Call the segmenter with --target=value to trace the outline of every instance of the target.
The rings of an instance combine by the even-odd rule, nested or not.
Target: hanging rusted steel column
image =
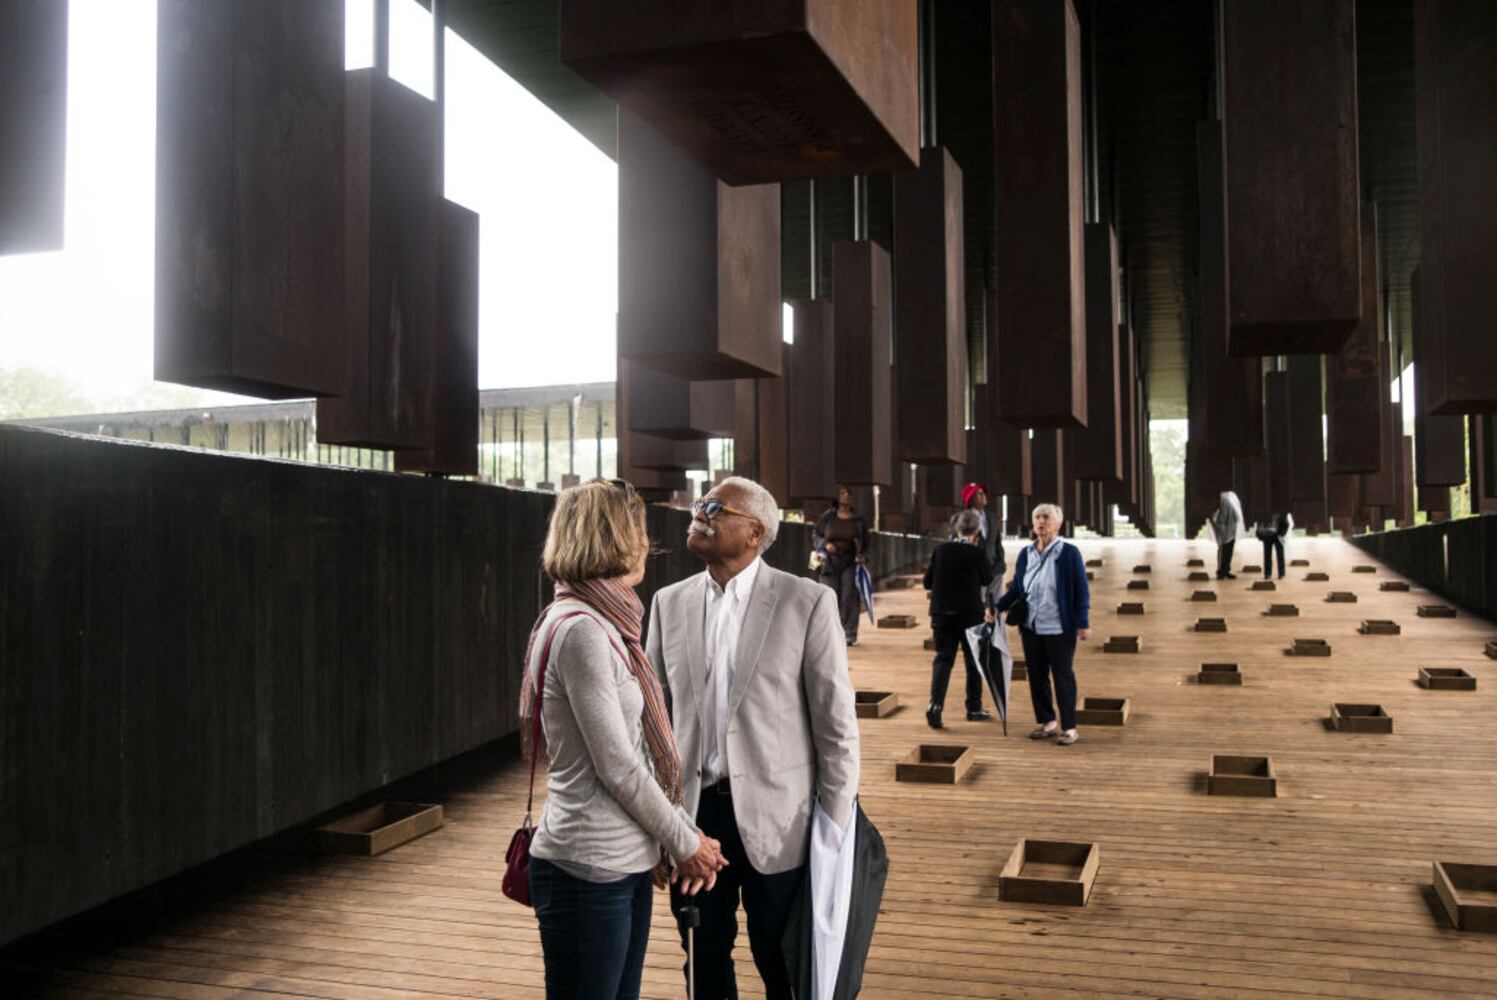
[[[1139,408],[1137,342],[1133,328],[1125,316],[1118,329],[1120,368],[1123,394],[1122,399],[1123,478],[1120,482],[1104,484],[1104,495],[1108,502],[1115,504],[1131,518],[1135,517],[1140,499],[1139,486],[1139,423],[1138,418]]]
[[[707,440],[670,440],[640,433],[629,429],[628,416],[635,373],[641,369],[620,357],[618,364],[615,395],[617,450],[617,475],[634,484],[649,501],[662,501],[668,499],[671,491],[686,488],[685,471],[689,468],[708,468]]]
[[[64,244],[69,6],[66,0],[8,0],[0,3],[0,255],[61,250]]]
[[[1223,0],[1220,49],[1226,172],[1230,351],[1237,356],[1336,352],[1360,318],[1359,175],[1354,0]]]
[[[1034,429],[1032,443],[1033,487],[1032,495],[1037,503],[1055,503],[1065,507],[1064,488],[1066,476],[1063,433],[1055,428]],[[1067,518],[1072,517],[1072,512],[1067,511]]]
[[[1329,469],[1334,473],[1377,473],[1385,460],[1383,436],[1370,434],[1367,430],[1382,419],[1382,400],[1387,394],[1387,366],[1382,360],[1384,323],[1381,299],[1376,206],[1370,201],[1362,204],[1361,239],[1361,320],[1339,351],[1326,357],[1326,411]]]
[[[1029,497],[1033,490],[1032,446],[1028,431],[1008,422],[1002,417],[1001,388],[995,373],[1003,363],[998,357],[997,326],[997,290],[990,288],[984,294],[983,337],[986,359],[986,404],[976,412],[977,421],[987,421],[988,460],[992,482],[988,484],[990,496]]]
[[[1414,419],[1415,482],[1420,492],[1419,507],[1426,510],[1435,509],[1426,505],[1424,491],[1431,488],[1457,486],[1465,482],[1465,430],[1463,417],[1434,414],[1427,384],[1438,362],[1428,357],[1433,338],[1425,335],[1430,326],[1428,298],[1423,287],[1423,265],[1414,270],[1411,285],[1414,318],[1413,335],[1414,402],[1416,407]]]
[[[995,198],[1002,208],[997,222],[998,296],[997,340],[999,357],[1022,356],[1023,364],[999,363],[1000,407],[1004,418],[1023,427],[1070,427],[1088,424],[1083,259],[1081,80],[1079,26],[1070,0],[994,0],[992,7],[994,90]]]
[[[1267,500],[1272,512],[1276,513],[1289,510],[1291,497],[1291,451],[1288,372],[1274,369],[1264,375],[1265,409],[1265,432],[1268,478]],[[1253,515],[1253,520],[1261,519],[1262,513]]]
[[[1377,345],[1375,379],[1379,388],[1372,417],[1357,429],[1371,438],[1372,421],[1376,422],[1380,467],[1377,471],[1362,474],[1360,487],[1363,505],[1390,508],[1396,505],[1398,496],[1397,472],[1400,444],[1403,434],[1401,405],[1393,402],[1390,395],[1395,345],[1391,340],[1383,339]],[[1375,305],[1375,314],[1381,316],[1385,333],[1390,331],[1385,307],[1381,298]]]
[[[1322,358],[1316,355],[1289,357],[1287,372],[1290,461],[1289,497],[1293,501],[1325,501],[1325,470],[1323,426],[1323,389]]]
[[[892,314],[890,257],[882,247],[869,239],[837,242],[833,248],[833,281],[836,378],[835,387],[836,478],[839,482],[862,485],[887,484],[891,481],[891,395]]]
[[[828,300],[791,300],[794,342],[788,355],[787,396],[789,454],[789,491],[793,503],[831,499],[835,493],[836,419],[835,405],[838,370],[835,348],[834,307]]]
[[[1259,359],[1231,357],[1228,351],[1229,306],[1228,302],[1226,197],[1222,123],[1214,119],[1197,123],[1197,178],[1199,197],[1199,315],[1196,333],[1202,340],[1206,394],[1203,416],[1208,453],[1222,457],[1248,457],[1263,453],[1263,387]]]
[[[272,398],[330,394],[343,390],[342,360],[346,345],[344,285],[345,95],[343,3],[339,0],[231,0],[212,4],[189,0],[162,0],[157,9],[155,260],[155,377],[160,380]]]
[[[562,0],[558,9],[561,61],[728,183],[733,185],[911,169],[917,160],[917,18],[914,0],[789,0],[768,4],[694,4],[689,17],[675,0]]]
[[[1119,296],[1117,239],[1111,223],[1090,223],[1085,227],[1086,277],[1086,354],[1088,426],[1075,432],[1076,477],[1104,482],[1120,482],[1123,475],[1122,417],[1121,408],[1122,397],[1118,335],[1119,321],[1118,306]]]
[[[1492,196],[1497,172],[1497,102],[1497,8],[1481,0],[1422,0],[1414,5],[1414,37],[1421,227],[1422,355],[1430,369],[1420,379],[1428,398],[1427,413],[1448,414],[1497,410],[1497,338],[1491,329],[1497,312],[1497,282],[1492,279],[1492,263],[1497,254],[1497,199]]]

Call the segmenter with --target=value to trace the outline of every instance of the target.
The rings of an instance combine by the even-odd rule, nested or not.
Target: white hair
[[[981,529],[981,519],[975,510],[969,509],[964,509],[955,517],[954,528],[956,533],[960,536],[966,537],[979,533]]]
[[[759,522],[764,533],[759,549],[760,553],[767,551],[776,539],[780,522],[779,507],[773,495],[762,485],[746,477],[730,476],[717,483],[718,488],[731,487],[743,494],[745,512]]]
[[[1049,503],[1044,503],[1035,506],[1031,513],[1031,519],[1043,513],[1049,514],[1057,523],[1064,524],[1064,516],[1062,508],[1057,505]]]

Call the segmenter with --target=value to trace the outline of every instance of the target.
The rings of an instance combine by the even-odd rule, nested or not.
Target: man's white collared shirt
[[[729,697],[741,631],[762,559],[757,558],[720,588],[708,573],[705,599],[704,632],[705,680],[702,709],[701,787],[707,787],[728,775],[726,736]]]

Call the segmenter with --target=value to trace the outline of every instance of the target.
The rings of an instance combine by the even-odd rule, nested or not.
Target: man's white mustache
[[[714,537],[716,533],[715,527],[708,522],[701,521],[694,519],[690,523],[688,529],[688,536],[699,534],[704,535],[709,538]]]

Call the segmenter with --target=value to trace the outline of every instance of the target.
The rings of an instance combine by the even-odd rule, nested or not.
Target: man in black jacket
[[[988,558],[981,548],[981,521],[977,513],[969,509],[958,513],[953,525],[958,540],[944,543],[936,548],[924,576],[924,585],[930,593],[930,615],[936,653],[933,663],[930,701],[926,713],[928,725],[935,729],[943,728],[941,718],[946,693],[958,648],[963,654],[967,672],[966,689],[967,721],[981,721],[991,718],[991,714],[982,708],[982,680],[965,637],[966,628],[981,624],[987,611],[983,595],[993,579],[993,571]]]

